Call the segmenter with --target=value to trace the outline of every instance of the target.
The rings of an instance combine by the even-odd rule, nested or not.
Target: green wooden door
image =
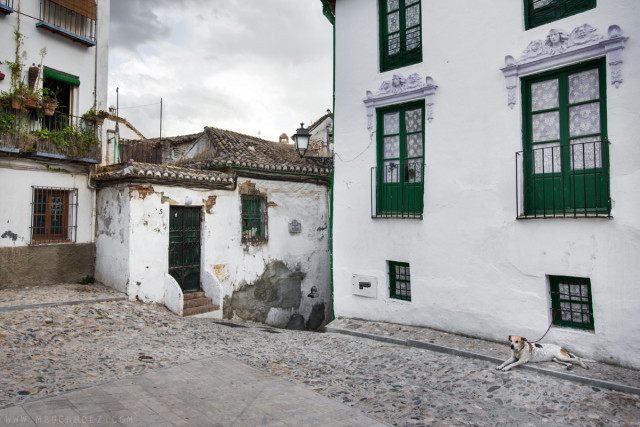
[[[583,66],[569,68],[559,72],[548,73],[525,81],[523,87],[525,137],[524,141],[525,183],[525,210],[529,214],[608,213],[609,198],[608,147],[606,139],[606,100],[605,95],[606,79],[604,61],[596,61]]]
[[[197,207],[171,206],[170,211],[169,244],[169,272],[176,280],[184,292],[195,291],[200,290],[200,216],[201,208]]]
[[[419,215],[423,213],[424,141],[424,103],[420,102],[378,110],[378,161],[377,184],[377,215]]]

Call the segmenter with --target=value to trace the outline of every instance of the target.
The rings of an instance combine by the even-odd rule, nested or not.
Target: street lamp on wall
[[[304,156],[307,150],[311,134],[308,130],[304,128],[303,123],[301,123],[299,128],[293,136],[295,144],[295,148],[301,158]]]

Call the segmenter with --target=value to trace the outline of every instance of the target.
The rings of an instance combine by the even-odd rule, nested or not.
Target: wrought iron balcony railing
[[[95,2],[83,1],[62,1],[41,0],[40,15],[40,22],[36,26],[58,34],[88,46],[94,46],[96,43],[96,16]]]
[[[516,153],[516,201],[518,218],[590,217],[609,217],[611,212],[609,166],[609,141],[583,137],[582,142],[575,142],[568,145],[560,145],[559,143],[539,144],[539,148]]]
[[[99,163],[101,159],[101,146],[100,142],[101,126],[92,121],[80,117],[72,116],[56,112],[51,116],[47,116],[39,109],[26,110],[0,109],[0,151],[28,154],[64,159],[73,159],[93,163]]]
[[[13,12],[14,10],[14,0],[0,0],[0,13],[7,15]]]
[[[381,167],[371,167],[371,218],[417,218],[422,219],[423,211],[424,177],[425,165],[420,158],[403,162],[395,161],[385,161]]]

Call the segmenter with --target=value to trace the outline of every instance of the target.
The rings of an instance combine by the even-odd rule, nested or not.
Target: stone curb
[[[49,307],[62,306],[83,304],[90,303],[110,302],[126,300],[126,297],[114,297],[110,298],[106,298],[87,300],[81,300],[67,301],[35,304],[31,304],[12,306],[0,307],[0,312],[14,311],[18,310],[33,309]]]
[[[382,336],[350,330],[327,326],[326,331],[332,333],[336,333],[369,339],[381,342],[429,350],[436,352],[486,361],[498,364],[502,364],[503,360],[493,357],[463,350],[455,349],[434,344],[411,339],[401,339]],[[597,387],[618,391],[640,395],[640,388],[632,386],[565,373],[539,367],[532,365],[522,365],[518,368],[526,369],[558,378]]]

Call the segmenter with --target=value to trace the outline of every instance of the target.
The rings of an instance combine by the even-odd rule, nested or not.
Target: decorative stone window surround
[[[421,99],[425,99],[427,121],[431,122],[433,119],[433,109],[435,93],[438,87],[431,77],[426,77],[425,81],[416,73],[415,73],[406,78],[401,74],[394,74],[392,80],[383,82],[375,95],[370,91],[366,91],[367,98],[363,101],[366,107],[368,122],[368,130],[373,131],[373,119],[376,108],[404,103]]]
[[[551,29],[545,40],[535,40],[529,43],[522,56],[517,60],[511,55],[505,56],[505,67],[501,68],[506,80],[509,107],[513,108],[516,103],[518,81],[520,77],[545,71],[600,57],[606,56],[610,69],[611,84],[618,88],[623,81],[622,64],[622,52],[628,37],[624,36],[621,28],[617,25],[611,25],[608,30],[607,38],[597,33],[597,29],[588,24],[584,24],[575,28],[569,33],[556,29]]]

